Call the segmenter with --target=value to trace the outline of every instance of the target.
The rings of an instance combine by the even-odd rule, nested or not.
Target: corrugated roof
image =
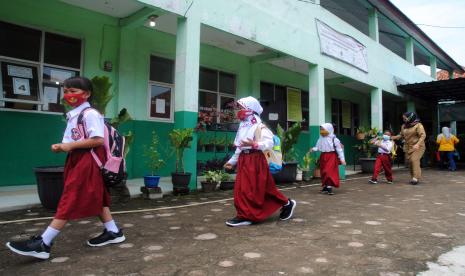
[[[440,102],[443,101],[465,101],[465,78],[460,78],[456,79],[453,79],[436,81],[401,85],[397,87],[399,91],[412,96],[428,101]]]

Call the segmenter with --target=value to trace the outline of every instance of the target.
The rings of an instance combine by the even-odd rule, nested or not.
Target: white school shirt
[[[267,128],[262,128],[261,133],[261,141],[256,141],[258,148],[255,149],[263,151],[266,150],[270,150],[273,148],[274,144],[273,137],[273,133]],[[242,150],[251,149],[251,147],[241,147],[237,146],[234,154],[227,163],[234,165],[236,165],[240,154]]]
[[[77,123],[78,117],[81,112],[84,108],[90,107],[90,103],[86,102],[73,109],[67,113],[67,126],[63,136],[62,143],[68,143],[84,139],[84,138],[77,128]],[[104,137],[104,118],[98,111],[94,109],[90,109],[85,112],[83,118],[84,125],[86,126],[86,131],[88,138],[95,137]]]
[[[378,148],[378,153],[385,154],[389,154],[391,151],[393,146],[393,142],[389,140],[387,141],[381,140],[383,141],[377,142]],[[380,145],[382,146],[379,146]]]
[[[328,152],[332,152],[336,151],[338,155],[338,157],[341,161],[345,161],[344,151],[342,147],[342,145],[340,141],[337,137],[333,136],[326,136],[324,137],[320,136],[315,147],[312,147],[313,151]],[[333,144],[333,140],[334,138],[334,142]],[[335,146],[336,148],[333,147]]]

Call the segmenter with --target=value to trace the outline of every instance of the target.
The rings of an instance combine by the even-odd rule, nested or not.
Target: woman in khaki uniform
[[[410,184],[414,185],[418,184],[419,180],[421,177],[421,172],[420,161],[425,151],[425,142],[426,134],[424,128],[419,119],[416,113],[412,112],[407,112],[403,114],[403,118],[404,124],[402,125],[400,134],[392,137],[393,140],[404,139],[404,145],[405,159],[408,164],[410,169],[411,179]]]

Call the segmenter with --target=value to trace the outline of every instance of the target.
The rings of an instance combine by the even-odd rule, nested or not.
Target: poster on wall
[[[355,67],[365,72],[368,72],[367,55],[367,51],[366,47],[351,36],[338,32],[324,23],[318,20],[316,20],[317,29],[320,41],[320,50],[322,54],[338,59]]]
[[[156,101],[155,112],[159,114],[164,114],[166,113],[165,108],[165,99],[158,99],[157,97]]]
[[[287,120],[290,121],[294,122],[298,122],[302,121],[302,117],[301,98],[301,91],[298,89],[287,87]]]
[[[14,77],[27,78],[32,79],[33,77],[32,69],[27,67],[11,65],[7,65],[7,67],[8,75]]]
[[[12,78],[13,80],[13,90],[14,94],[19,95],[23,95],[30,96],[30,90],[29,81],[28,79],[18,78]]]
[[[342,101],[342,128],[351,128],[351,103],[347,101]]]

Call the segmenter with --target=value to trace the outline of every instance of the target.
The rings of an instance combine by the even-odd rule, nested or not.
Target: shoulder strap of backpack
[[[94,108],[91,107],[87,107],[83,109],[78,116],[77,123],[78,130],[83,134],[85,139],[89,138],[88,137],[88,135],[86,129],[84,118],[85,112],[90,110]],[[99,158],[93,149],[90,150],[90,151],[93,157],[93,158],[100,169],[103,165]]]

